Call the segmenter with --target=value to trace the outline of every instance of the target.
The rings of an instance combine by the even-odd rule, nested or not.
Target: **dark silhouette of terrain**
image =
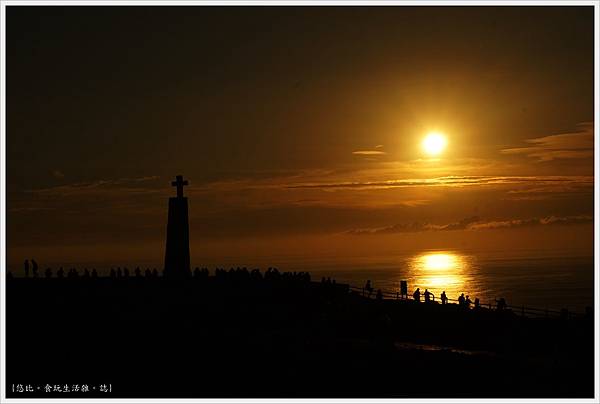
[[[525,318],[506,310],[466,309],[455,304],[420,303],[410,300],[385,300],[379,292],[375,300],[332,281],[311,282],[309,273],[283,273],[270,268],[267,272],[218,269],[211,277],[208,270],[196,268],[188,279],[162,278],[156,270],[118,270],[109,277],[98,277],[97,272],[70,270],[65,277],[48,276],[35,278],[10,278],[7,283],[7,393],[9,397],[221,397],[524,397],[592,397],[594,387],[593,316],[568,318]],[[25,393],[11,392],[11,386],[21,383],[34,385],[65,384],[111,385],[110,392],[67,393],[36,391]]]

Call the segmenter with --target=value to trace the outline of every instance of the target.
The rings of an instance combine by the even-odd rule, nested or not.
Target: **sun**
[[[430,156],[436,156],[442,153],[445,148],[447,144],[447,140],[445,135],[441,133],[437,132],[430,132],[424,139],[422,143],[423,150]]]

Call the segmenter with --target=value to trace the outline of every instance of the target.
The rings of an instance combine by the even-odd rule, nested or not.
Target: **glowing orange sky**
[[[377,255],[402,250],[455,247],[479,250],[527,248],[570,250],[593,254],[593,9],[589,7],[537,7],[251,8],[104,8],[100,13],[84,8],[7,7],[7,233],[9,262],[16,263],[33,254],[41,261],[162,260],[167,198],[174,193],[169,184],[175,174],[183,174],[189,182],[192,261],[276,260],[281,256]],[[449,144],[435,160],[425,157],[421,148],[422,139],[432,129],[446,133]]]

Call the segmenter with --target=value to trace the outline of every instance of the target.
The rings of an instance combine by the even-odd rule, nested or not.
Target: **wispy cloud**
[[[323,189],[338,188],[375,188],[379,189],[401,187],[442,186],[451,186],[456,187],[482,185],[515,184],[565,184],[580,183],[593,184],[593,177],[587,176],[447,176],[427,179],[409,179],[389,180],[381,181],[321,183],[309,183],[293,184],[287,185],[287,188],[319,188]]]
[[[352,154],[357,155],[365,155],[369,156],[380,155],[384,155],[387,153],[380,150],[360,150],[356,151],[353,151]]]
[[[501,221],[480,222],[471,224],[470,229],[474,230],[521,227],[534,226],[557,225],[566,225],[588,223],[593,223],[593,217],[589,215],[576,215],[574,216],[566,216],[562,217],[558,216],[549,216],[541,218],[517,219]]]
[[[51,187],[26,190],[25,192],[38,195],[49,196],[92,195],[90,194],[117,193],[141,193],[156,192],[156,189],[139,185],[142,183],[148,182],[160,178],[157,176],[147,176],[143,177],[131,178],[107,179],[98,180],[87,182],[80,182]]]
[[[126,212],[133,214],[140,214],[157,209],[156,204],[148,201],[152,198],[159,198],[164,195],[166,196],[170,190],[165,184],[160,184],[157,180],[161,177],[155,176],[145,176],[143,177],[127,177],[111,179],[100,179],[92,181],[79,182],[44,188],[29,189],[13,196],[10,205],[9,212],[21,215],[34,214],[52,210],[59,215],[74,211],[85,211],[87,214],[112,211],[114,215]]]
[[[418,222],[395,224],[390,226],[366,229],[354,229],[347,232],[347,233],[356,235],[379,234],[409,233],[412,232],[434,231],[454,230],[463,230],[468,228],[468,226],[479,221],[479,217],[475,216],[471,217],[465,218],[457,222],[453,222],[441,225],[423,222]]]
[[[373,149],[357,150],[352,152],[353,155],[364,156],[376,157],[388,154],[383,150],[383,144],[379,144],[373,147]]]
[[[578,125],[579,129],[577,132],[553,135],[525,140],[530,146],[503,149],[500,153],[507,154],[521,154],[542,161],[549,161],[557,159],[565,159],[588,158],[593,157],[594,147],[593,123],[583,123]]]
[[[347,231],[347,234],[363,235],[389,234],[434,231],[478,230],[525,227],[535,226],[566,225],[589,223],[593,223],[593,216],[587,215],[576,215],[574,216],[550,216],[538,218],[515,219],[486,221],[474,216],[465,218],[459,221],[443,224],[435,224],[423,222],[418,222],[399,224],[384,227],[361,229],[354,229]]]

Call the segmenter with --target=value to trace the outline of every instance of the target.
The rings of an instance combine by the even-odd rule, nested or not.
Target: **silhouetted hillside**
[[[455,305],[421,304],[410,301],[372,300],[348,291],[348,286],[308,282],[308,276],[249,276],[228,277],[224,271],[216,278],[206,273],[186,280],[164,279],[160,277],[11,279],[7,287],[7,380],[10,397],[92,396],[129,397],[591,397],[593,393],[593,319],[534,319],[521,317],[507,311],[465,310]],[[29,393],[12,393],[10,387],[19,383],[40,386],[59,384],[110,385],[111,392],[68,393],[36,391]]]

